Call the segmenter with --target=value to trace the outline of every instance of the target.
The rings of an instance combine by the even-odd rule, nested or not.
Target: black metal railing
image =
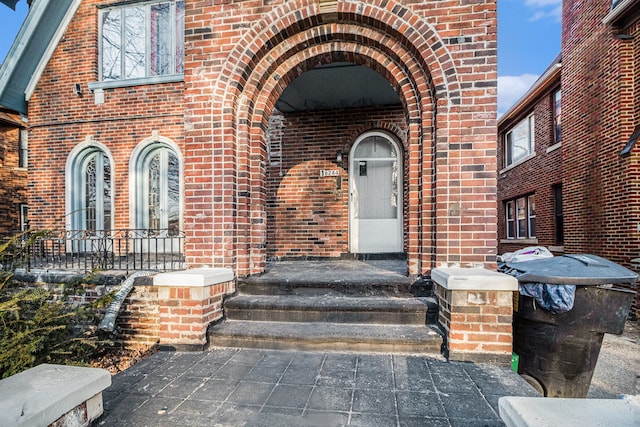
[[[147,270],[160,271],[172,271],[184,268],[184,233],[175,230],[161,229],[120,229],[93,231],[88,230],[52,231],[33,233],[28,232],[12,239],[13,240],[2,255],[2,265],[4,269],[25,268],[28,272],[33,269],[66,270],[88,272],[98,270],[106,271],[110,270],[133,271]]]

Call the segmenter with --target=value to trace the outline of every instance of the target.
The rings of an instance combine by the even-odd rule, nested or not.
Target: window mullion
[[[120,48],[121,66],[120,79],[125,79],[126,77],[126,25],[127,25],[126,20],[126,8],[122,7],[119,11],[121,18],[120,17],[121,25],[120,30],[121,34],[120,39]]]
[[[146,4],[145,9],[145,63],[145,77],[149,77],[151,74],[151,6]]]
[[[170,30],[171,50],[170,61],[171,67],[170,71],[173,75],[177,72],[176,67],[176,46],[177,42],[176,37],[176,1],[170,3],[170,24],[169,32]]]

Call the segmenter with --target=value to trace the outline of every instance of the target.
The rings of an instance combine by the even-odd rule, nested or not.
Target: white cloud
[[[526,2],[525,2],[527,6],[538,7],[542,7],[552,5],[562,5],[562,0],[526,0]]]
[[[529,19],[530,22],[538,21],[544,19],[549,18],[557,22],[561,22],[562,10],[561,6],[557,7],[548,11],[538,11],[533,14]]]
[[[546,19],[551,19],[557,22],[561,22],[562,8],[562,0],[526,0],[525,3],[529,8],[534,9],[533,14],[529,19],[530,22],[538,21]]]
[[[516,76],[498,76],[498,116],[500,116],[516,103],[527,91],[539,77],[539,75],[531,74],[527,74],[529,73]]]

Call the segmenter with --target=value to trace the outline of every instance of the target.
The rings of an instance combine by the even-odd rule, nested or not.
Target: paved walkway
[[[516,374],[506,367],[450,362],[434,357],[382,354],[335,353],[219,348],[197,353],[169,352],[156,353],[124,372],[114,377],[112,386],[104,392],[104,415],[97,425],[112,426],[292,426],[502,426],[497,407],[498,398],[507,395],[537,396],[536,392]]]

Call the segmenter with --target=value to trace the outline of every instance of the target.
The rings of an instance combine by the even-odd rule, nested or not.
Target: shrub
[[[11,272],[3,271],[0,275],[0,378],[5,378],[41,363],[78,364],[86,364],[101,350],[101,346],[111,344],[97,331],[97,313],[99,308],[108,304],[113,295],[109,294],[90,303],[78,305],[68,297],[84,291],[81,284],[64,285],[63,297],[56,300],[53,293],[40,286],[21,283],[13,280]],[[21,247],[26,246],[19,243],[25,236],[17,236],[0,246],[0,259],[4,263],[10,259],[16,259]]]

